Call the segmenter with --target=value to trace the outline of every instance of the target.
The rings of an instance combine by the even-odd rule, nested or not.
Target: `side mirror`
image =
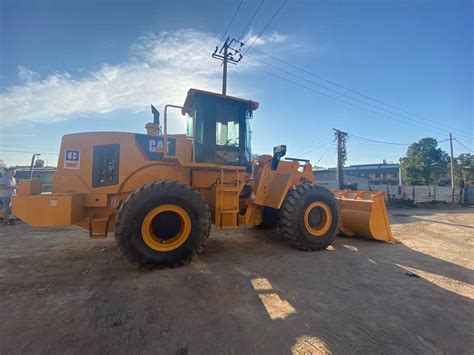
[[[287,148],[286,145],[280,145],[275,147],[274,146],[273,153],[274,153],[273,156],[271,163],[271,168],[272,170],[276,170],[278,166],[279,162],[282,157],[286,155]]]
[[[287,147],[286,145],[278,145],[280,146],[276,146],[273,148],[273,152],[274,156],[278,154],[281,154],[280,158],[286,155]]]

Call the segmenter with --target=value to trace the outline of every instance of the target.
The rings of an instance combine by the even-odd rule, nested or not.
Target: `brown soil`
[[[231,353],[408,353],[471,353],[474,348],[474,278],[473,273],[474,209],[437,210],[401,209],[391,212],[394,235],[403,242],[395,245],[359,238],[338,238],[331,250],[310,253],[292,249],[274,232],[250,229],[213,231],[205,252],[188,266],[169,270],[139,270],[121,259],[112,237],[101,241],[89,240],[87,232],[77,228],[57,229],[34,229],[22,224],[0,227],[0,353]]]

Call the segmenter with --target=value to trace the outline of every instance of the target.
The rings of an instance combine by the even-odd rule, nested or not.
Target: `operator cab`
[[[196,162],[210,163],[222,165],[234,165],[245,166],[251,162],[251,134],[249,121],[253,116],[253,111],[259,107],[258,102],[219,94],[195,89],[189,89],[181,114],[187,114],[193,118],[192,124],[188,126],[188,136],[194,137],[195,157]]]

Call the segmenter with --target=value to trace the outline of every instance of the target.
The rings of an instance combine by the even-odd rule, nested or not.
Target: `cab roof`
[[[194,101],[197,94],[208,96],[212,96],[224,99],[226,100],[249,104],[250,108],[253,110],[257,110],[259,106],[258,102],[235,97],[207,91],[191,88],[188,92],[185,102],[182,109],[182,114],[191,113],[191,111],[195,105]]]

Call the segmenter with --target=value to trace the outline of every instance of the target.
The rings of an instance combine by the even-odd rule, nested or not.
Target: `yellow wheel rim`
[[[317,201],[310,204],[306,209],[304,215],[304,223],[307,230],[310,234],[316,237],[320,237],[327,233],[331,226],[332,222],[332,215],[331,211],[329,207],[325,202]],[[318,216],[313,214],[318,213]]]
[[[146,245],[152,249],[161,252],[168,252],[179,248],[189,237],[191,230],[191,219],[188,213],[182,208],[176,205],[170,204],[164,204],[152,209],[145,217],[141,226],[141,232],[142,238]],[[175,235],[168,238],[161,237],[154,232],[153,222],[157,216],[166,212],[170,212],[176,214],[178,217],[180,225],[179,230]]]

